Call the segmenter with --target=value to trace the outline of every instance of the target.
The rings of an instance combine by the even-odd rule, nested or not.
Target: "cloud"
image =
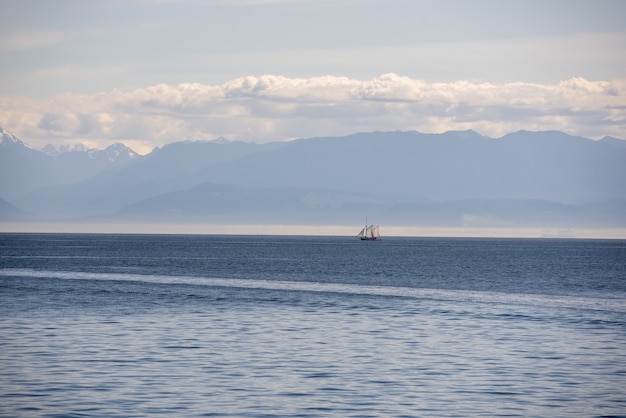
[[[498,84],[481,81],[464,80],[445,83],[433,83],[389,73],[365,81],[335,76],[292,78],[274,75],[240,77],[219,85],[188,83],[175,85],[163,84],[132,90],[115,89],[109,92],[90,95],[66,94],[40,100],[6,96],[0,98],[0,125],[36,147],[51,142],[77,142],[98,143],[103,147],[114,141],[123,141],[145,152],[156,146],[179,140],[204,140],[218,137],[255,142],[279,141],[300,137],[349,134],[358,131],[391,130],[417,130],[423,132],[474,129],[486,135],[497,137],[520,129],[535,130],[561,130],[572,134],[596,138],[608,135],[626,138],[626,80],[592,81],[576,77],[553,84],[515,82]]]
[[[16,52],[41,48],[69,41],[77,35],[69,31],[55,30],[48,30],[20,27],[18,28],[6,28],[0,31],[0,53]]]

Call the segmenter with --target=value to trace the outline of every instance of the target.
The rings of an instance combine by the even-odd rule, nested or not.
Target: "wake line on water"
[[[549,307],[573,308],[620,312],[626,312],[626,299],[593,298],[585,297],[508,293],[481,291],[421,288],[314,282],[275,280],[197,277],[129,274],[34,270],[30,269],[0,269],[0,276],[39,278],[49,278],[69,280],[133,281],[160,284],[182,284],[204,286],[251,289],[349,294],[359,295],[380,296],[477,303],[495,303],[521,305],[535,305]]]

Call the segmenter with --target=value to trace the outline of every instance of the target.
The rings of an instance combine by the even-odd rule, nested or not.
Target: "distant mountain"
[[[349,136],[302,139],[283,143],[255,144],[228,141],[176,142],[157,149],[143,157],[129,155],[123,162],[107,165],[84,149],[57,150],[54,156],[33,150],[9,137],[4,142],[15,144],[0,149],[0,162],[12,160],[11,170],[1,167],[3,181],[19,174],[30,187],[16,194],[14,180],[3,183],[0,197],[38,216],[50,219],[88,218],[93,220],[163,222],[346,224],[369,216],[384,224],[456,226],[460,225],[553,226],[626,226],[626,142],[612,137],[595,141],[558,132],[516,132],[497,139],[486,137],[472,131],[423,134],[416,132],[378,132],[354,134]],[[120,146],[111,150],[125,156],[127,151]],[[73,172],[73,181],[69,181],[66,172]]]
[[[31,220],[33,217],[33,215],[13,205],[5,200],[0,198],[0,221],[18,221]]]
[[[422,134],[415,132],[382,132],[352,135],[345,137],[308,139],[295,141],[271,153],[243,158],[227,165],[210,166],[196,176],[198,180],[261,187],[294,187],[317,188],[373,194],[390,193],[415,195],[438,201],[469,199],[542,199],[563,202],[581,202],[626,197],[626,151],[610,145],[556,132],[520,132],[497,139],[488,138],[471,131],[439,134]]]
[[[0,197],[11,201],[22,195],[22,193],[30,191],[40,186],[54,184],[56,175],[50,163],[50,159],[44,154],[33,149],[10,133],[0,128]]]
[[[0,197],[13,201],[17,201],[30,194],[41,191],[43,188],[76,183],[103,172],[140,158],[133,150],[120,143],[114,144],[103,150],[90,149],[83,146],[68,148],[62,147],[56,148],[51,145],[45,147],[46,152],[35,150],[12,134],[0,128]]]
[[[324,190],[293,188],[256,188],[219,184],[205,183],[186,190],[167,193],[132,204],[115,213],[111,218],[124,221],[159,222],[198,222],[221,223],[236,222],[247,223],[256,221],[266,223],[283,224],[306,223],[311,224],[353,222],[355,213],[361,213],[365,210],[372,213],[381,212],[388,204],[382,199],[356,193],[336,192]]]
[[[606,137],[602,138],[600,142],[611,145],[611,146],[618,147],[622,149],[626,149],[626,141],[624,140],[609,136],[604,136]]]
[[[105,162],[117,164],[124,163],[140,156],[130,148],[121,143],[115,143],[103,150],[93,148],[89,148],[82,144],[76,144],[72,146],[67,145],[55,146],[51,144],[46,145],[41,151],[53,157],[68,158],[73,158],[88,159],[101,164]]]
[[[120,209],[130,204],[167,193],[183,190],[201,184],[204,180],[197,180],[192,176],[209,165],[227,163],[257,152],[268,152],[284,145],[280,143],[260,145],[240,142],[206,141],[186,141],[169,144],[156,149],[148,155],[130,163],[105,170],[81,182],[50,187],[27,195],[17,201],[20,206],[28,208],[39,215],[57,218],[70,218],[106,214]]]
[[[0,127],[0,149],[21,148],[30,148],[29,146],[14,135]]]
[[[365,194],[308,189],[249,188],[238,186],[206,183],[187,190],[168,193],[132,204],[113,214],[98,219],[128,222],[214,223],[258,223],[281,224],[349,224],[366,216],[388,225],[412,225],[480,227],[484,226],[569,228],[574,227],[626,227],[626,200],[597,202],[583,205],[565,204],[543,200],[523,199],[479,199],[430,202],[418,198],[386,199]]]

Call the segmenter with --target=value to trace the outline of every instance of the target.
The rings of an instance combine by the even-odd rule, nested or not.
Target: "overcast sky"
[[[469,128],[494,137],[518,130],[559,130],[596,139],[608,135],[626,138],[626,1],[618,0],[496,0],[421,1],[417,0],[181,0],[63,1],[0,0],[0,125],[37,149],[47,143],[82,143],[100,148],[121,141],[141,152],[172,141],[220,138],[259,142],[377,130],[417,130],[425,133]]]

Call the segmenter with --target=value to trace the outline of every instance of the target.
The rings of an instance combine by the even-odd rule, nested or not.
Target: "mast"
[[[365,225],[362,230],[361,230],[357,236],[358,237],[362,240],[379,240],[380,238],[379,227],[378,225],[368,225],[368,220],[366,216],[366,220]]]

